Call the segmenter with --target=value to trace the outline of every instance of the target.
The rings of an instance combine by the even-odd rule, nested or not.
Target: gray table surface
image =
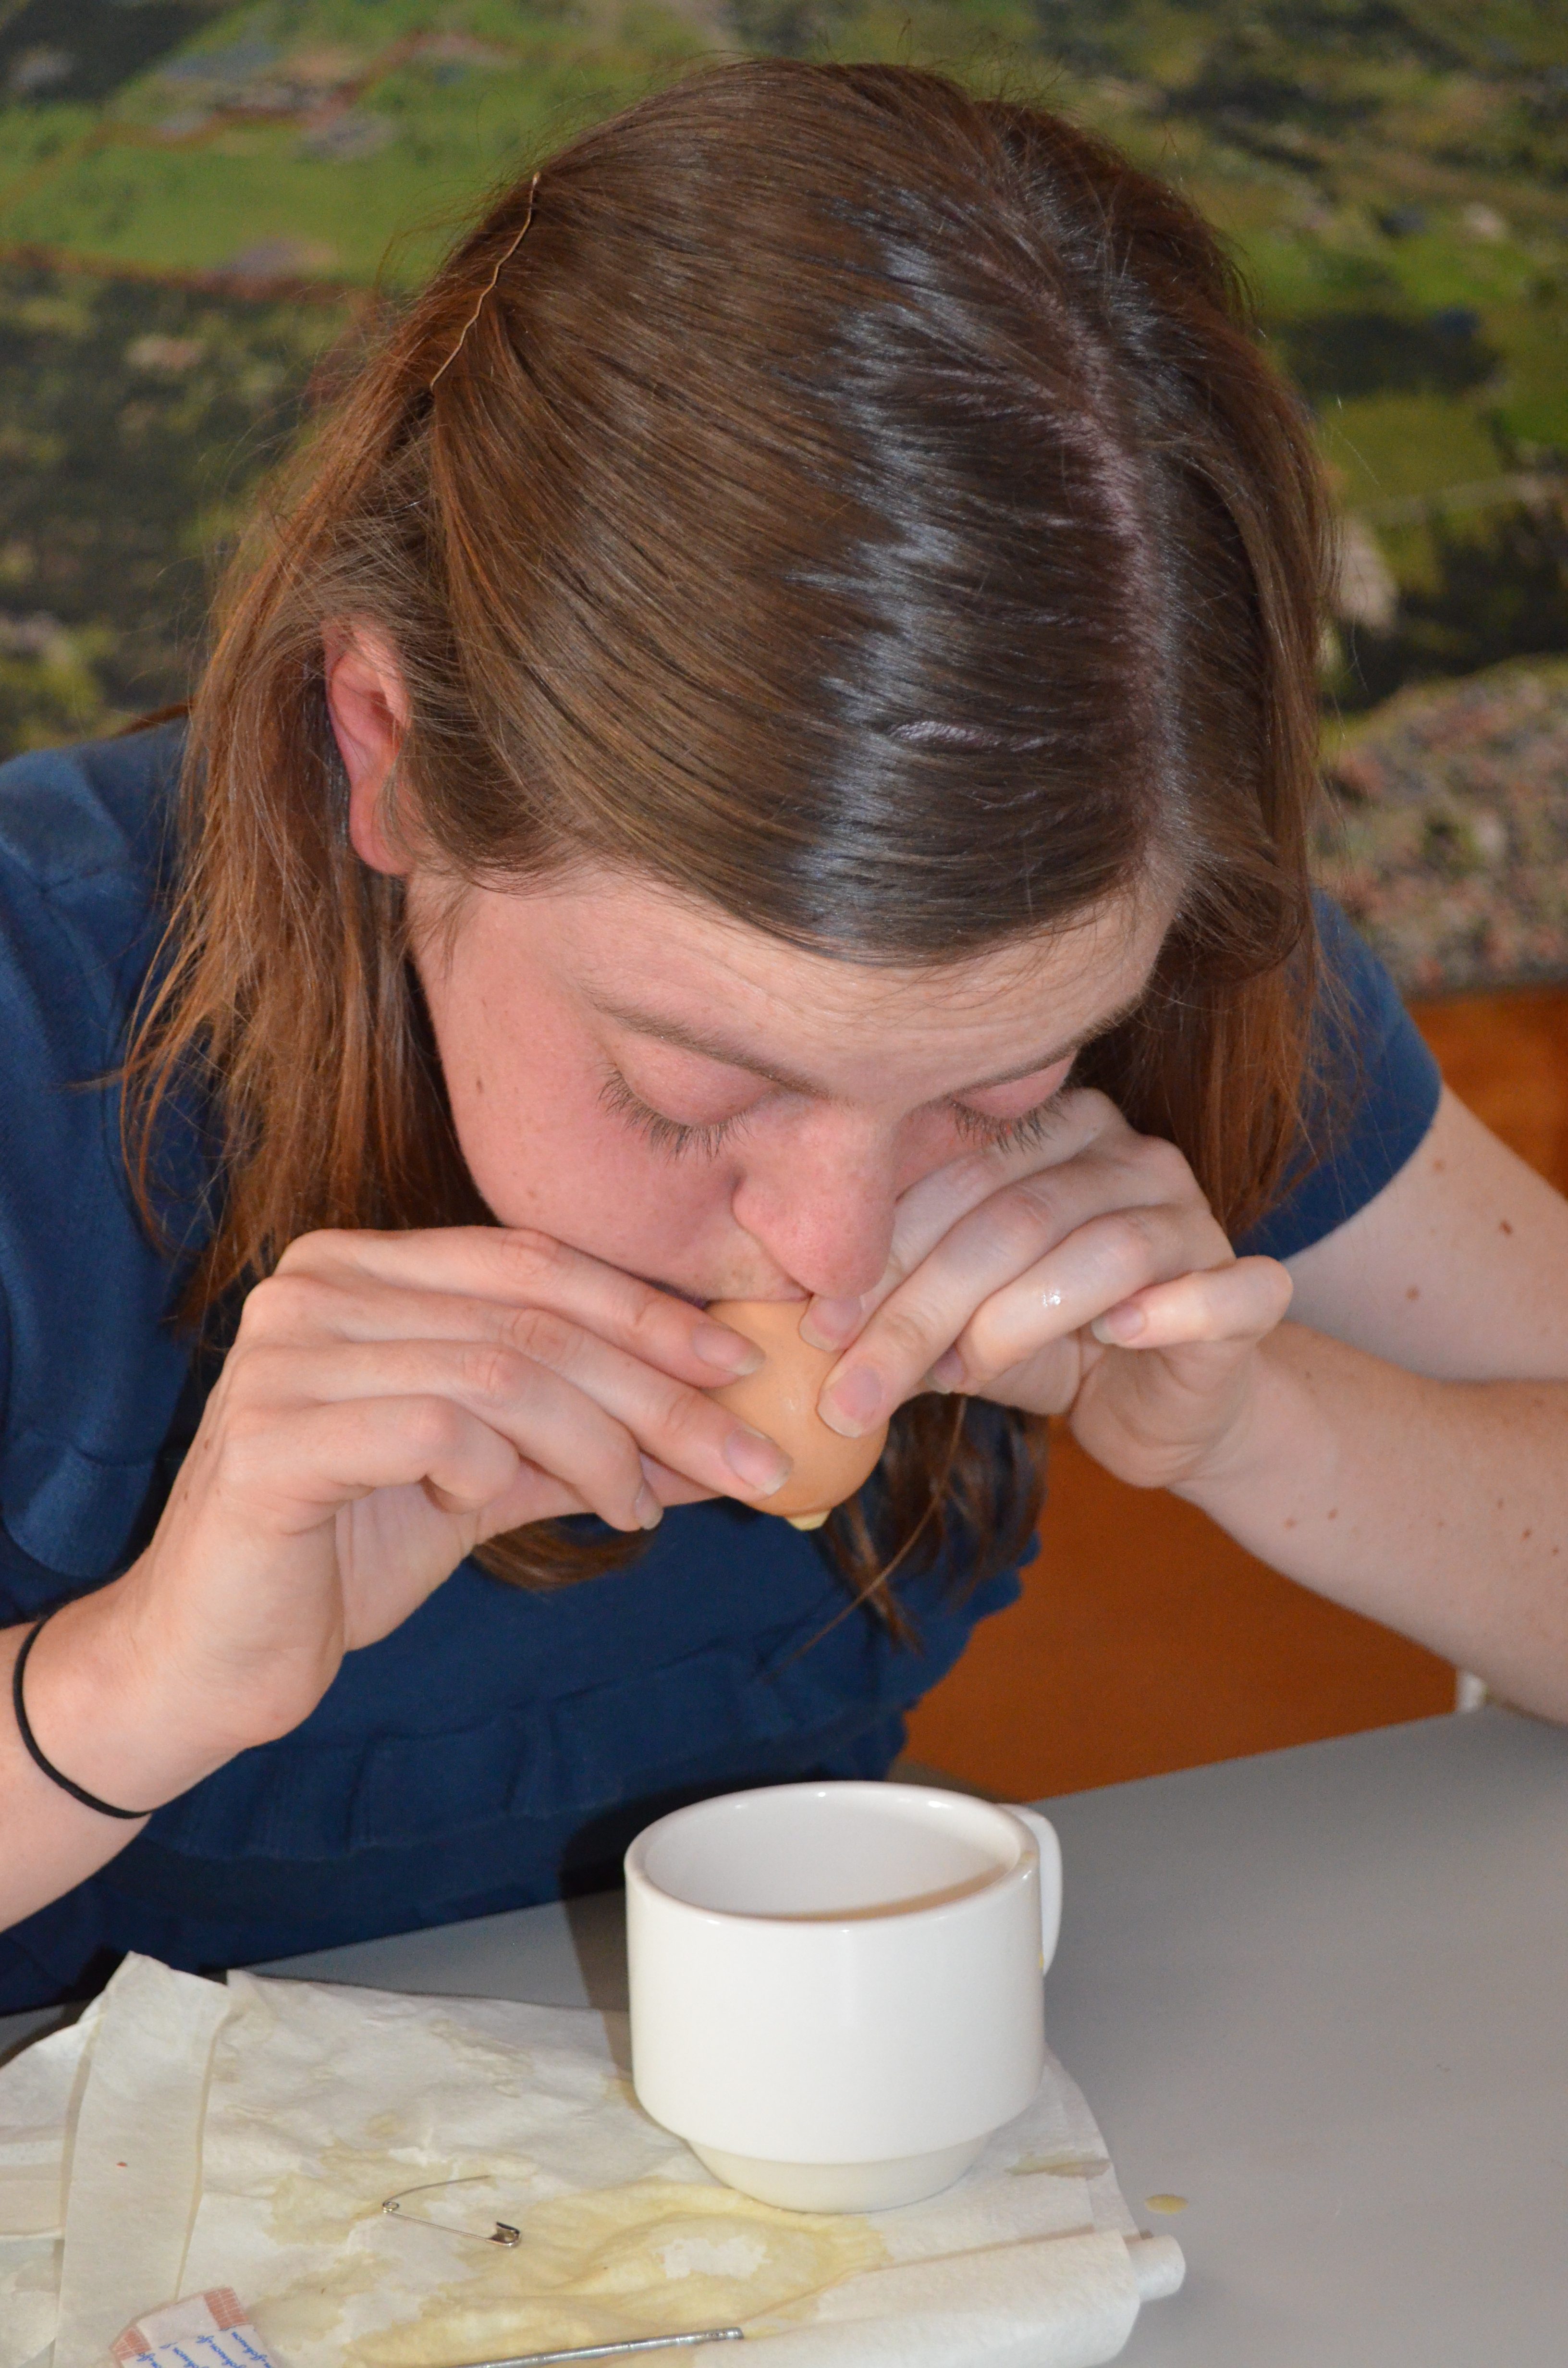
[[[1124,2357],[1131,2368],[1547,2368],[1568,2362],[1568,1733],[1491,1708],[1046,1802],[1063,1840],[1066,1907],[1061,1950],[1046,1987],[1051,2042],[1087,2093],[1135,2213],[1180,2237],[1189,2264],[1185,2291],[1145,2309]],[[624,2002],[620,1902],[602,1897],[295,1958],[268,1970],[381,1987],[567,2004]],[[1159,2192],[1188,2199],[1176,2219],[1147,2214],[1142,2199]]]

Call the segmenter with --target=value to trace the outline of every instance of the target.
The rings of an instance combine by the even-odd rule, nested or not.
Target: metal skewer
[[[720,2341],[744,2340],[744,2330],[737,2326],[687,2333],[643,2338],[512,2356],[503,2359],[462,2364],[462,2368],[553,2368],[553,2363],[614,2359],[674,2348],[692,2348]]]

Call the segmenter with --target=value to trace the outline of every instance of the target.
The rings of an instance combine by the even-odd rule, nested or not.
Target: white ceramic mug
[[[633,2079],[642,2105],[728,2184],[766,2202],[812,2211],[871,2210],[914,2201],[947,2185],[972,2163],[989,2135],[1030,2102],[1044,2064],[1042,1973],[1053,1955],[1060,1917],[1061,1858],[1054,1829],[1038,1814],[950,1793],[893,1783],[823,1782],[766,1788],[700,1802],[667,1816],[639,1835],[625,1857]]]

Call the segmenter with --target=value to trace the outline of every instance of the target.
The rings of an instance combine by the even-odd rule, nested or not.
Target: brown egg
[[[770,1438],[792,1458],[793,1469],[782,1487],[770,1497],[756,1500],[762,1510],[778,1514],[801,1529],[820,1527],[832,1509],[855,1493],[877,1465],[887,1438],[887,1425],[858,1440],[845,1439],[828,1428],[815,1412],[818,1395],[839,1354],[812,1348],[800,1337],[799,1326],[807,1302],[736,1301],[713,1303],[706,1313],[755,1342],[767,1360],[756,1372],[714,1389],[710,1395],[733,1414]]]

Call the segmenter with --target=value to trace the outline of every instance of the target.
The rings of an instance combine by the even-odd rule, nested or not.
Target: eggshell
[[[792,1458],[793,1469],[780,1489],[769,1497],[749,1500],[803,1527],[818,1526],[831,1509],[855,1494],[877,1464],[886,1440],[888,1424],[858,1440],[845,1440],[821,1421],[815,1405],[826,1375],[838,1361],[838,1352],[820,1350],[801,1339],[799,1327],[807,1302],[716,1302],[706,1310],[710,1317],[755,1341],[767,1360],[755,1372],[712,1390],[710,1395],[722,1406],[779,1445]]]

